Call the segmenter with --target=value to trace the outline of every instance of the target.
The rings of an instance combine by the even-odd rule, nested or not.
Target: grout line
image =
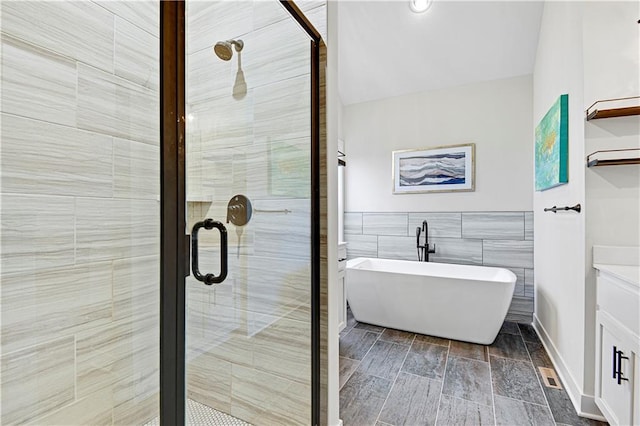
[[[492,408],[494,420],[494,426],[497,426],[497,420],[495,404],[495,397],[493,385],[493,380],[492,373],[491,364],[490,360],[491,356],[488,345],[486,348],[486,353],[489,364],[489,374],[490,384],[491,394]]]
[[[376,423],[380,422],[379,421],[380,416],[387,402],[387,401],[395,386],[400,373],[401,372],[405,362],[411,349],[413,343],[415,340],[416,336],[415,333],[411,343],[406,353],[402,363],[392,383],[392,385],[384,401],[376,418]]]
[[[436,417],[433,425],[437,425],[438,418],[440,409],[444,386],[446,378],[446,374],[449,358],[450,348],[451,344],[451,340],[449,340],[449,344],[447,348],[447,355],[446,357],[444,369],[442,383],[436,411]]]
[[[536,367],[532,360],[531,355],[525,341],[523,337],[521,336],[522,339],[524,343],[526,351],[533,369],[541,391],[543,396],[546,403],[546,405],[553,420],[557,423],[557,421],[553,412],[550,407],[550,406],[546,393],[540,380],[540,378],[536,370]],[[542,351],[543,349],[546,353],[546,349],[542,345]]]

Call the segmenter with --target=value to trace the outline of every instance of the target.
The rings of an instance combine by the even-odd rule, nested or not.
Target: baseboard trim
[[[564,386],[577,414],[582,417],[602,421],[606,421],[595,403],[595,399],[593,395],[582,394],[580,387],[576,382],[567,367],[566,363],[551,340],[547,332],[534,312],[533,319],[533,326],[537,333],[554,367]]]
[[[335,426],[343,426],[343,422],[340,418],[338,421],[339,422],[334,425]]]

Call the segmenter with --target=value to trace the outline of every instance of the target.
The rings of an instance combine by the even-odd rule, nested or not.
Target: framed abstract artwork
[[[415,150],[393,151],[393,176],[394,194],[440,192],[475,191],[475,143],[445,146]]]
[[[543,191],[568,182],[568,95],[563,93],[554,103],[537,126],[535,132],[535,191]]]

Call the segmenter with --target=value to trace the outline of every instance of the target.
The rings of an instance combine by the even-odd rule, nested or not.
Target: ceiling
[[[543,2],[513,1],[500,2],[435,0],[429,10],[421,14],[412,13],[408,0],[389,1],[338,1],[339,91],[343,103],[347,105],[406,94],[528,74],[533,72],[534,63],[543,6]]]

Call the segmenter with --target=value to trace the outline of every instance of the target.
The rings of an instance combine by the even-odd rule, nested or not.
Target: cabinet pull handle
[[[618,353],[616,346],[613,346],[613,357],[612,355],[613,363],[613,379],[616,379],[617,377],[618,372],[617,371],[617,351]]]
[[[628,378],[624,378],[622,370],[622,359],[629,359],[629,357],[623,356],[623,351],[619,350],[617,354],[618,371],[617,372],[617,382],[620,386],[622,383],[622,381],[626,381],[630,380]]]

